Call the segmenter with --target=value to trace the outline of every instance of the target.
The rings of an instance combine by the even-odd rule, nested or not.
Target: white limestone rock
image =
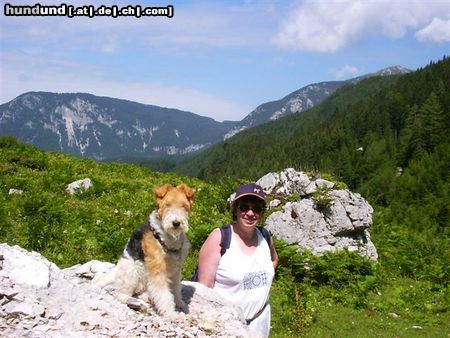
[[[86,178],[84,179],[78,180],[71,183],[66,186],[66,190],[70,195],[74,195],[77,191],[79,191],[83,192],[87,190],[93,186],[93,184],[90,178]]]
[[[298,172],[291,168],[288,168],[279,173],[269,173],[260,178],[257,182],[269,196],[269,200],[275,201],[278,208],[281,204],[283,199],[291,201],[285,203],[280,211],[273,212],[266,218],[266,226],[273,235],[288,242],[310,250],[316,254],[345,249],[356,252],[363,256],[377,261],[378,257],[376,249],[370,238],[368,229],[372,224],[372,217],[373,209],[370,205],[361,195],[345,189],[337,189],[336,184],[330,181],[319,178],[310,177],[302,172]],[[318,208],[312,196],[318,188],[325,190],[331,201],[325,211]],[[292,202],[292,197],[296,194],[300,195],[299,200]],[[268,206],[272,206],[271,201]]]
[[[94,261],[62,270],[39,254],[34,252],[29,252],[17,246],[12,247],[6,244],[0,244],[0,337],[133,337],[137,336],[156,337],[250,337],[240,311],[215,295],[213,291],[197,283],[183,282],[182,291],[184,300],[188,305],[188,313],[172,321],[157,315],[150,305],[138,312],[121,303],[106,290],[99,287],[90,281],[96,274],[108,271],[115,266],[110,263]]]
[[[10,188],[8,192],[9,195],[19,195],[23,194],[23,190],[20,189]]]

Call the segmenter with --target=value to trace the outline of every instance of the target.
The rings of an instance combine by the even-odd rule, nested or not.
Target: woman
[[[222,256],[221,249],[221,233],[220,229],[213,230],[203,245],[199,253],[198,276],[198,281],[206,286],[214,289],[221,296],[241,308],[245,317],[250,331],[257,333],[264,337],[268,337],[270,328],[270,314],[269,295],[275,269],[278,261],[278,257],[270,237],[266,240],[262,230],[256,226],[262,218],[266,203],[265,194],[260,186],[253,184],[247,184],[239,187],[231,204],[231,208],[233,219],[231,226],[231,241],[229,247]]]

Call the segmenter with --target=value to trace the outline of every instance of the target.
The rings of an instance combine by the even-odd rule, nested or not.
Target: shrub
[[[331,191],[327,188],[325,187],[319,187],[313,194],[312,199],[317,210],[321,212],[326,214],[330,209],[333,203],[333,199],[329,192]]]

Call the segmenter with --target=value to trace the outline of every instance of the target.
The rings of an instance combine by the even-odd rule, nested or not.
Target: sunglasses
[[[263,210],[263,206],[258,204],[252,205],[247,204],[243,203],[245,204],[239,204],[238,209],[239,207],[240,212],[247,212],[250,210],[251,210],[255,213],[261,213]]]

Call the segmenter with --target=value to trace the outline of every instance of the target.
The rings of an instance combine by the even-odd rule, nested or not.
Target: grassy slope
[[[93,259],[116,261],[130,233],[154,209],[153,188],[168,181],[174,185],[184,181],[198,190],[195,208],[192,215],[190,237],[193,249],[184,270],[185,279],[192,274],[199,247],[211,229],[230,221],[225,202],[237,183],[208,184],[196,179],[170,174],[160,174],[137,166],[116,164],[98,164],[90,160],[82,160],[58,153],[47,153],[17,143],[12,139],[4,138],[0,140],[0,241],[38,251],[63,268]],[[382,257],[381,264],[373,264],[348,255],[330,256],[320,259],[307,256],[315,272],[311,274],[304,270],[305,256],[294,254],[291,249],[278,242],[281,263],[272,291],[273,337],[446,337],[449,331],[448,289],[420,278],[412,279],[397,274],[394,267],[399,255],[398,247],[405,243],[394,241],[395,237],[381,217],[376,219],[373,237]],[[83,194],[69,196],[65,191],[65,186],[72,181],[87,177],[92,178],[95,188]],[[23,189],[23,195],[7,195],[10,188]],[[388,313],[397,313],[400,318],[394,318]],[[390,259],[392,264],[384,264],[386,259]]]
[[[160,174],[138,166],[119,164],[98,164],[91,160],[81,160],[59,153],[44,153],[32,147],[17,144],[9,138],[4,138],[0,144],[0,196],[1,200],[0,215],[0,240],[41,252],[51,260],[63,267],[92,259],[116,260],[132,230],[138,226],[156,206],[152,193],[155,187],[168,182],[176,185],[184,181],[198,190],[197,199],[197,207],[192,214],[191,223],[193,228],[210,228],[222,224],[227,219],[224,202],[228,193],[220,191],[220,187],[208,185],[198,180],[171,174]],[[86,193],[70,196],[65,190],[67,183],[89,177],[93,182],[94,188]],[[20,189],[25,192],[21,195],[7,195],[10,188]],[[217,200],[224,203],[216,205]]]

